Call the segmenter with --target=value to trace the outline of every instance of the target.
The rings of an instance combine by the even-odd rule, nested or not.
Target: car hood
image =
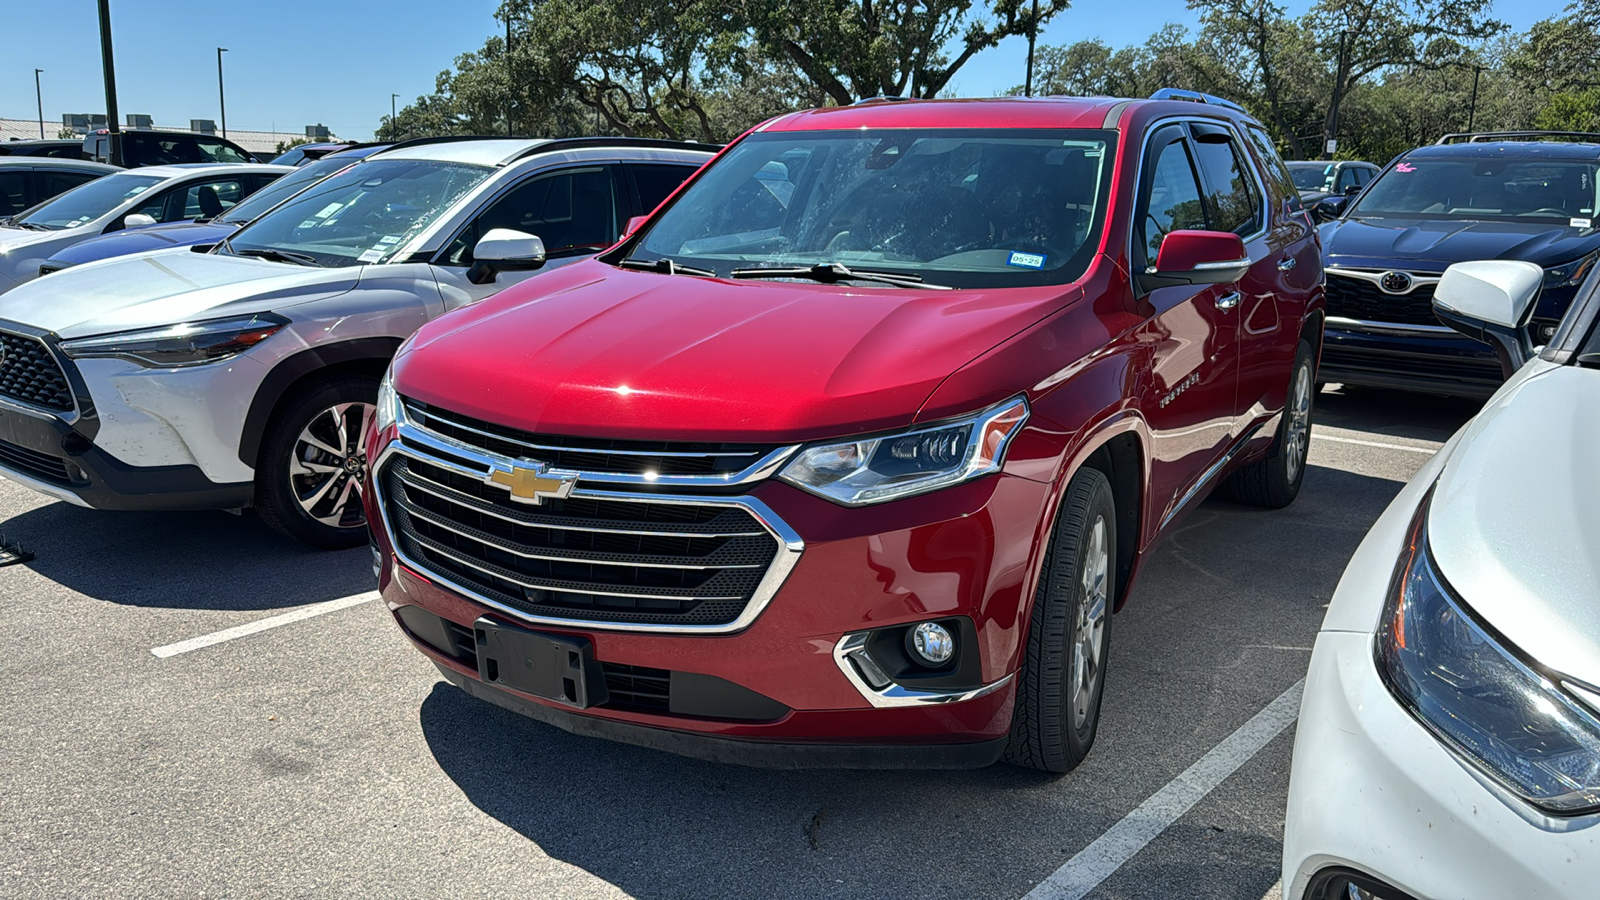
[[[50,257],[49,263],[68,266],[116,257],[219,241],[234,232],[238,226],[221,224],[185,222],[124,230],[108,235],[91,238],[59,251]]]
[[[1467,428],[1435,487],[1428,523],[1430,544],[1441,573],[1471,607],[1515,646],[1555,671],[1600,686],[1600,478],[1595,478],[1595,460],[1600,451],[1600,371],[1540,362],[1521,370]]]
[[[1453,262],[1486,259],[1511,259],[1533,262],[1545,267],[1566,263],[1600,247],[1600,231],[1545,222],[1531,223],[1500,221],[1434,220],[1365,216],[1340,219],[1323,232],[1326,264],[1330,265],[1398,267],[1428,271],[1441,271]]]
[[[481,419],[536,432],[581,436],[783,443],[906,426],[936,387],[956,369],[1079,295],[1079,288],[938,291],[835,286],[787,281],[731,281],[627,271],[589,260],[564,268],[425,326],[394,365],[397,390],[409,397]]]
[[[6,253],[33,245],[54,241],[71,234],[78,229],[67,229],[47,231],[8,227],[0,227],[0,253]]]
[[[177,323],[196,318],[275,309],[350,290],[359,281],[361,267],[315,268],[240,257],[196,253],[183,248],[138,256],[124,257],[76,267],[32,280],[0,296],[0,319],[23,323],[69,337]]]

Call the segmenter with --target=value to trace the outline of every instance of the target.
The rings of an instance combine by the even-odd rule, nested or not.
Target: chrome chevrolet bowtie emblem
[[[1389,294],[1403,294],[1409,292],[1413,285],[1413,279],[1409,273],[1397,271],[1391,271],[1381,274],[1378,283],[1380,289]]]
[[[485,478],[485,483],[508,489],[512,500],[523,503],[538,505],[546,499],[568,498],[576,484],[579,475],[572,472],[551,471],[544,463],[535,462],[525,466],[513,464],[506,468],[496,465]]]

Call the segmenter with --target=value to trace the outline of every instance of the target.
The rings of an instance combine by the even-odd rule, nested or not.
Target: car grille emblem
[[[514,465],[504,468],[497,464],[484,479],[486,483],[504,488],[509,491],[512,501],[535,505],[541,504],[545,499],[561,499],[569,496],[576,484],[578,477],[577,473],[551,471],[545,464],[535,462],[528,466]]]
[[[1398,271],[1390,271],[1382,274],[1379,279],[1378,286],[1385,293],[1398,295],[1407,293],[1413,288],[1413,279],[1409,273]]]

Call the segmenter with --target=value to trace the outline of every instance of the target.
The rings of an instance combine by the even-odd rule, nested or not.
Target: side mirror
[[[1459,332],[1494,348],[1501,362],[1503,373],[1507,379],[1534,354],[1526,326],[1543,283],[1544,271],[1538,266],[1526,261],[1494,260],[1457,263],[1448,267],[1435,289],[1433,308],[1438,318]]]
[[[1230,283],[1242,278],[1251,264],[1240,237],[1234,233],[1197,230],[1176,230],[1164,236],[1154,265],[1139,277],[1141,285],[1147,289],[1178,284],[1200,285]]]
[[[646,215],[633,217],[628,220],[622,238],[630,237],[650,218]]]
[[[153,217],[149,215],[141,213],[131,213],[124,217],[123,224],[124,228],[144,227],[158,224],[157,220]]]
[[[498,270],[536,270],[546,263],[546,252],[542,239],[537,236],[510,229],[490,229],[473,248],[474,262],[468,272],[468,280],[474,284],[492,283]]]
[[[1341,194],[1346,197],[1353,197],[1361,192],[1363,186],[1353,184],[1345,187]]]

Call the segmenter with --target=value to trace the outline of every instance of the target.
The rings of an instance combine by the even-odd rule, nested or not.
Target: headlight
[[[71,358],[122,358],[145,366],[160,368],[200,365],[233,357],[255,346],[288,324],[288,320],[271,312],[251,315],[144,329],[65,341],[58,346]]]
[[[1600,255],[1600,250],[1565,264],[1545,269],[1544,282],[1544,287],[1563,287],[1581,283],[1589,272]]]
[[[393,388],[392,365],[385,372],[379,386],[376,407],[376,429],[380,432],[393,425],[403,417],[399,396]]]
[[[1407,709],[1444,744],[1528,802],[1552,814],[1568,816],[1600,810],[1600,719],[1565,693],[1550,676],[1529,665],[1471,615],[1437,571],[1427,544],[1425,510],[1418,518],[1376,638],[1377,667],[1390,690]]]
[[[807,446],[780,472],[780,479],[849,507],[897,499],[954,485],[999,470],[1009,443],[1028,418],[1028,405],[1020,396],[970,417],[903,432]]]

